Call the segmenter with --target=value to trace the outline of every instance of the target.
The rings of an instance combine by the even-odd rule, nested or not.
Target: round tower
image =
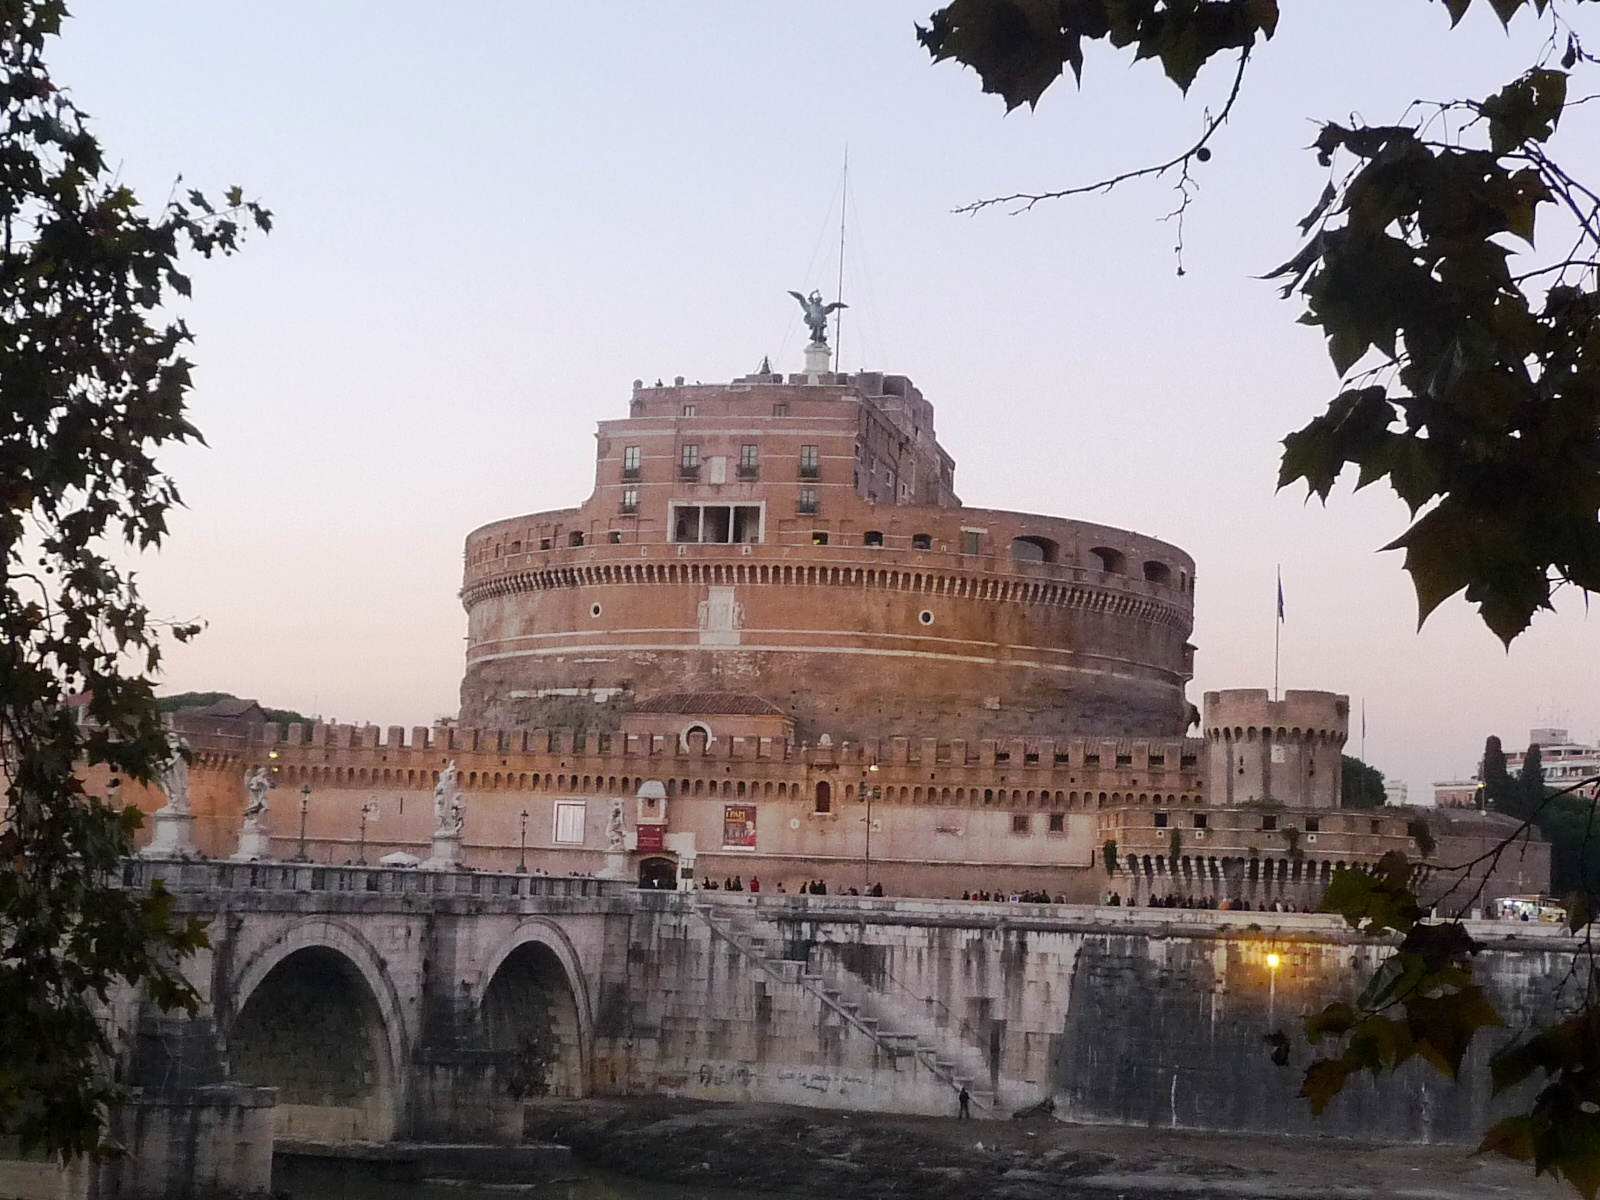
[[[964,507],[954,491],[954,461],[934,437],[933,407],[906,377],[878,373],[781,375],[764,372],[718,385],[634,385],[627,418],[600,423],[594,493],[579,507],[499,520],[468,535],[462,600],[470,618],[460,720],[482,727],[614,729],[634,705],[665,695],[721,694],[773,706],[794,720],[799,738],[865,739],[909,734],[938,738],[1038,735],[1181,736],[1188,727],[1194,564],[1181,549],[1138,533],[1056,517]]]
[[[1235,689],[1205,693],[1203,724],[1208,756],[1206,797],[1212,806],[1231,807],[1249,804],[1275,804],[1294,809],[1336,808],[1340,805],[1342,748],[1348,736],[1349,696],[1322,691],[1288,690],[1278,702],[1270,699],[1267,689]]]

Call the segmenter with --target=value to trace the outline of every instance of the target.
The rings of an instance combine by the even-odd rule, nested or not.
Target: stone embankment
[[[820,1111],[771,1105],[721,1105],[649,1099],[629,1101],[549,1102],[527,1108],[526,1136],[569,1146],[578,1161],[589,1168],[660,1183],[840,1200],[1135,1200],[1379,1200],[1501,1200],[1510,1195],[1536,1200],[1570,1195],[1547,1178],[1536,1180],[1526,1167],[1452,1146],[1375,1146],[1341,1140],[1185,1133],[1131,1126],[1083,1126],[1046,1118],[1000,1122]]]

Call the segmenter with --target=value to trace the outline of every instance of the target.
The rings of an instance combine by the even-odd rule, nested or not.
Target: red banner
[[[658,853],[664,851],[664,824],[645,824],[641,823],[637,827],[637,851],[644,853]]]

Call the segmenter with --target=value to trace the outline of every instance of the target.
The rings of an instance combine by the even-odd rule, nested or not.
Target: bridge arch
[[[540,917],[522,920],[486,957],[471,993],[485,1038],[493,1049],[531,1053],[536,1060],[548,1061],[548,1070],[539,1070],[551,1094],[578,1097],[588,1095],[592,1069],[592,1007],[588,982],[576,949],[560,925]]]
[[[242,1082],[277,1087],[276,1136],[316,1141],[388,1141],[399,1132],[406,1082],[405,1024],[399,999],[378,952],[359,931],[344,922],[321,917],[298,921],[245,959],[233,979],[223,1033],[233,1077]]]

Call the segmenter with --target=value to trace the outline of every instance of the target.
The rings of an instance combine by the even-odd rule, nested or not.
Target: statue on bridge
[[[271,785],[265,766],[259,766],[247,777],[245,786],[249,798],[243,813],[247,824],[257,824],[267,810],[268,794]]]
[[[255,861],[270,858],[270,836],[262,823],[268,804],[268,793],[271,787],[271,781],[266,767],[259,766],[245,778],[245,787],[248,798],[243,814],[244,818],[237,851],[232,857],[238,861]]]
[[[619,799],[613,802],[607,826],[608,850],[612,853],[623,852],[626,847],[626,836],[623,801]]]
[[[150,843],[139,853],[145,857],[168,858],[187,858],[198,853],[194,840],[193,829],[195,818],[191,812],[188,786],[189,746],[175,733],[168,733],[169,756],[161,768],[159,782],[168,803],[152,815],[153,833]]]
[[[189,750],[187,742],[175,734],[168,734],[169,757],[161,769],[161,787],[167,798],[166,809],[177,814],[188,814],[190,810],[190,800],[188,788],[188,760]]]
[[[441,774],[434,791],[434,807],[437,829],[436,834],[460,836],[464,825],[464,801],[460,786],[460,773],[453,759]]]

